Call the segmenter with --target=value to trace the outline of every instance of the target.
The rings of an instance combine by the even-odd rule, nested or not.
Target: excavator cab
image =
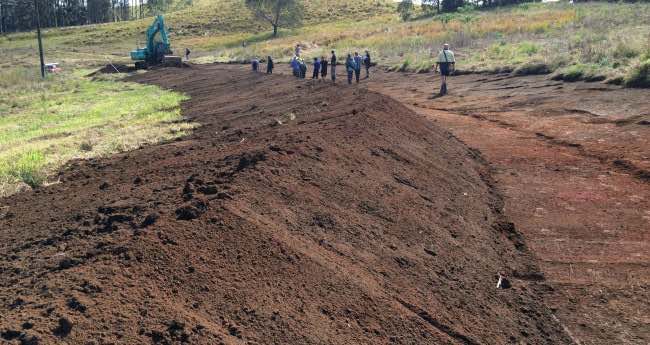
[[[146,47],[136,49],[131,52],[131,59],[135,61],[136,68],[141,69],[146,69],[151,66],[159,65],[180,67],[182,62],[181,57],[171,55],[172,53],[168,36],[164,23],[164,19],[162,15],[159,15],[155,17],[153,24],[146,30]]]

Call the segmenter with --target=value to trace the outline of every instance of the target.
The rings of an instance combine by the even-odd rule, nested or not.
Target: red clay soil
[[[0,335],[7,344],[504,344],[568,344],[572,341],[539,296],[549,289],[519,234],[501,212],[502,201],[480,156],[446,131],[386,96],[356,87],[333,87],[281,76],[255,75],[223,65],[152,71],[136,79],[183,91],[192,97],[181,109],[188,119],[203,124],[191,137],[114,156],[70,164],[60,174],[61,183],[0,200]],[[508,277],[511,288],[496,289],[498,272]]]
[[[449,97],[428,99],[439,84],[438,78],[431,75],[375,73],[370,83],[370,89],[390,95],[452,133],[469,146],[480,151],[492,168],[492,175],[505,202],[504,213],[521,232],[553,289],[544,299],[577,343],[588,345],[635,344],[650,345],[650,163],[650,89],[628,89],[597,83],[558,83],[545,76],[514,77],[507,75],[470,75],[451,78]]]

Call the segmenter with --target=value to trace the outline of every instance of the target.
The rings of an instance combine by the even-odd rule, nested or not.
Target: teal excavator
[[[182,63],[180,56],[172,56],[171,47],[167,31],[165,27],[163,15],[157,15],[152,24],[146,31],[146,47],[138,48],[130,52],[131,59],[135,61],[136,68],[141,69],[146,69],[151,66],[161,65],[166,66],[173,66],[180,67]]]

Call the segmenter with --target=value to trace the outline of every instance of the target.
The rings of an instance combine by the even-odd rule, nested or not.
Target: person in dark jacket
[[[191,52],[189,48],[185,48],[185,60],[188,61],[189,61],[190,54]]]
[[[300,78],[305,80],[307,71],[307,66],[304,60],[300,57],[299,56],[298,62],[299,60],[300,72]]]
[[[365,77],[366,79],[369,78],[369,70],[371,66],[371,58],[368,50],[365,51],[364,64],[366,72],[366,76]]]
[[[314,57],[313,68],[313,72],[312,79],[318,79],[319,77],[320,70],[321,66],[321,64],[317,57]]]
[[[332,50],[331,53],[330,66],[331,64],[331,78],[333,82],[334,84],[336,80],[336,73],[337,57],[334,50]]]
[[[346,60],[345,66],[347,72],[348,84],[352,84],[352,81],[353,75],[357,68],[354,59],[353,59],[351,54],[348,54]]]
[[[359,84],[361,68],[362,64],[362,57],[356,52],[354,53],[354,58],[355,68],[354,72],[357,84],[358,82]]]
[[[259,67],[259,60],[257,58],[253,58],[252,62],[251,60],[252,70],[255,72],[257,72]]]
[[[322,57],[321,58],[321,76],[323,80],[326,78],[327,74],[328,66],[328,62],[325,56],[324,56]]]
[[[267,56],[267,74],[271,74],[273,73],[274,63],[271,56]]]

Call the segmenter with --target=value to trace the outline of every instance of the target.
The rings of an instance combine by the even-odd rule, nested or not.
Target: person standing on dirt
[[[345,68],[346,66],[348,84],[352,84],[352,81],[353,75],[357,68],[354,60],[351,54],[348,54],[346,59]]]
[[[298,59],[298,57],[294,55],[291,60],[290,63],[290,65],[292,69],[293,75],[296,77],[300,77],[300,67]]]
[[[258,72],[259,68],[259,60],[257,58],[253,58],[252,62],[251,63],[253,72]]]
[[[300,57],[298,58],[300,70],[300,78],[305,80],[307,71],[307,66],[304,60]]]
[[[371,66],[371,58],[368,50],[365,51],[364,62],[363,60],[364,64],[366,73],[365,79],[368,79],[369,77],[369,70]]]
[[[189,48],[185,48],[185,60],[188,61],[189,61],[189,59],[190,53],[191,53]]]
[[[319,77],[321,65],[321,63],[316,56],[315,58],[314,56],[313,68],[313,72],[312,79],[318,79]]]
[[[267,56],[267,74],[271,74],[273,73],[274,63],[271,56]]]
[[[441,82],[441,86],[439,94],[440,96],[444,96],[447,92],[447,77],[451,75],[455,68],[455,59],[454,54],[449,48],[449,44],[445,43],[443,46],[443,49],[438,55],[435,67],[435,71],[437,72],[440,66]]]
[[[354,72],[356,80],[356,83],[359,83],[360,79],[361,68],[362,64],[362,57],[356,52],[354,53],[354,58],[355,68]]]
[[[336,80],[336,70],[337,58],[334,50],[332,50],[331,53],[330,66],[331,64],[331,78],[333,82],[334,84]]]
[[[327,75],[328,63],[328,62],[325,56],[322,56],[321,59],[321,77],[324,81]]]

